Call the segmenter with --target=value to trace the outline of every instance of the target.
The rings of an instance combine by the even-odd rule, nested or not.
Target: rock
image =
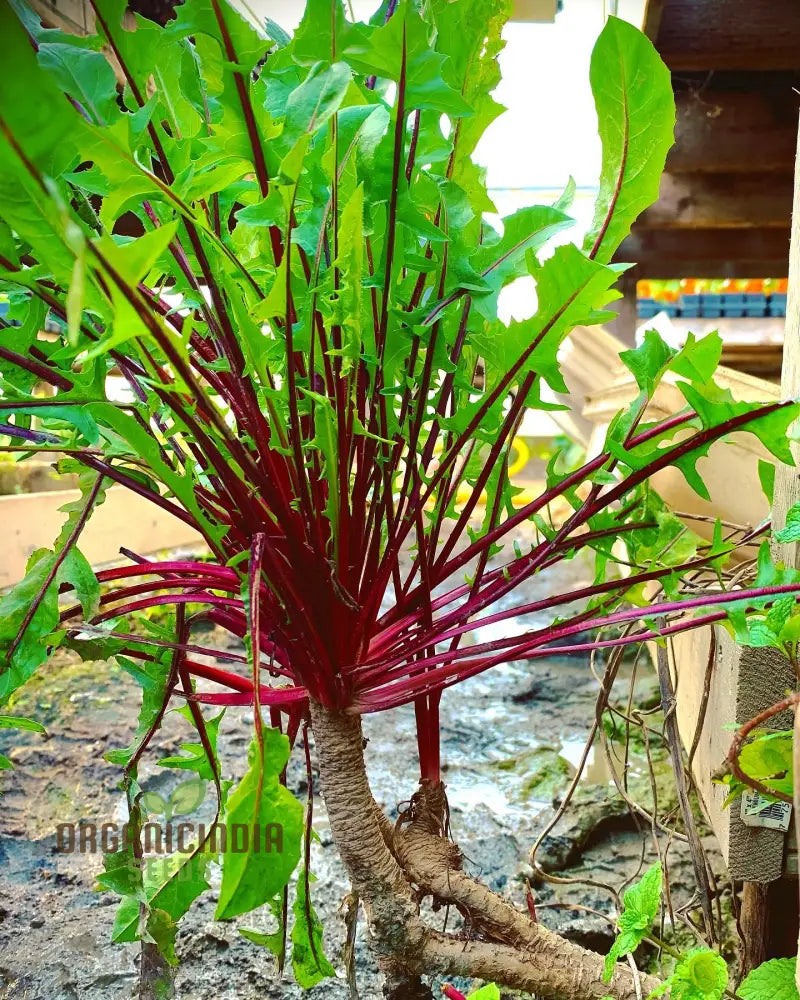
[[[628,816],[626,804],[619,798],[609,796],[607,788],[600,785],[579,788],[565,813],[543,841],[536,855],[536,864],[547,872],[560,872],[579,860],[583,851],[593,839],[601,834],[632,827],[634,821]]]

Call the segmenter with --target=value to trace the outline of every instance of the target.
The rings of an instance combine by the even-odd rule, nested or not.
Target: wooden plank
[[[674,70],[775,70],[800,68],[800,6],[793,0],[715,0],[711,3],[702,3],[697,0],[668,0],[655,44],[668,66]]]
[[[695,175],[665,173],[662,177],[658,202],[646,211],[637,222],[637,229],[736,228],[787,228],[791,217],[793,182],[791,174],[783,175],[758,174],[750,175],[735,174]]]
[[[707,172],[781,172],[789,175],[793,171],[799,97],[793,87],[796,81],[794,74],[715,74],[710,78],[707,73],[693,77],[677,76],[673,80],[676,92],[676,142],[668,157],[667,168],[671,174]]]
[[[734,229],[640,230],[637,226],[631,235],[621,244],[615,260],[636,263],[635,278],[726,277],[785,277],[788,273],[789,243],[789,227],[782,228]]]
[[[47,26],[59,28],[71,34],[86,35],[95,33],[95,20],[93,11],[88,0],[29,0],[30,5],[41,18]]]
[[[657,39],[666,2],[666,0],[646,0],[646,4],[642,22],[642,30],[654,43]]]
[[[605,324],[606,331],[618,339],[626,348],[635,346],[635,338],[637,323],[636,276],[630,272],[623,275],[618,283],[619,290],[623,293],[623,297],[609,307],[616,311],[616,316]]]
[[[161,550],[201,545],[202,541],[197,533],[182,521],[123,487],[113,487],[107,491],[106,501],[96,509],[79,541],[79,547],[91,564],[96,565],[120,560],[119,547],[123,545],[135,552],[147,555]],[[0,561],[0,587],[10,586],[24,576],[27,561],[33,551],[42,547],[51,547],[67,516],[59,508],[81,497],[78,490],[57,491],[0,497],[0,522],[3,526],[3,549]]]
[[[549,23],[554,22],[557,11],[557,0],[513,0],[511,21]]]
[[[798,168],[796,174],[794,205],[791,227],[791,248],[789,262],[789,281],[784,339],[784,349],[781,382],[781,392],[785,399],[800,394],[800,132],[798,138]],[[776,469],[773,509],[773,522],[780,527],[784,525],[787,512],[792,505],[800,500],[800,486],[796,470],[778,462]],[[774,546],[775,555],[790,565],[800,565],[800,548],[797,542]],[[791,445],[796,463],[800,458],[800,447],[795,441]]]

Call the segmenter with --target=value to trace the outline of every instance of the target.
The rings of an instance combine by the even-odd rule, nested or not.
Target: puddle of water
[[[612,775],[608,760],[601,748],[593,745],[590,749],[581,777],[581,783],[588,785],[608,785],[612,780]],[[563,740],[559,753],[577,770],[585,749],[585,740]],[[621,765],[617,774],[621,774]]]
[[[513,806],[508,797],[506,790],[497,783],[478,779],[473,775],[469,776],[469,781],[460,780],[454,775],[455,781],[447,781],[448,800],[452,809],[464,812],[471,812],[478,809],[485,809],[494,815],[499,816],[506,815]]]

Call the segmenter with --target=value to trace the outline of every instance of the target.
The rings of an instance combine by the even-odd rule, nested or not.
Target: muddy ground
[[[119,1000],[135,993],[138,946],[110,944],[116,896],[94,890],[101,854],[57,853],[55,835],[57,823],[119,821],[124,818],[118,768],[104,761],[106,751],[128,745],[135,730],[140,693],[133,681],[114,664],[83,664],[58,657],[17,699],[12,713],[37,718],[47,726],[49,737],[1,730],[0,750],[12,758],[16,770],[0,774],[0,995],[9,1000]],[[463,849],[470,870],[523,907],[529,851],[566,786],[593,717],[598,685],[586,659],[556,657],[529,665],[510,663],[445,692],[442,702],[442,748],[454,836]],[[289,970],[279,981],[271,954],[240,936],[239,926],[269,930],[268,918],[258,915],[220,924],[213,919],[219,876],[213,872],[212,891],[197,901],[182,922],[178,938],[177,996],[184,1000],[272,998],[344,1000],[348,995],[341,960],[344,926],[337,910],[349,887],[331,839],[323,802],[316,798],[314,826],[320,838],[313,848],[314,904],[325,926],[325,947],[340,976],[305,993],[294,984]],[[610,785],[608,772],[598,755],[570,810],[544,845],[539,859],[564,874],[620,887],[653,858],[651,838],[641,836]],[[366,718],[367,760],[375,796],[391,816],[414,789],[417,764],[412,708]],[[535,883],[539,920],[599,952],[608,950],[613,930],[602,914],[613,913],[612,894],[600,887]],[[154,762],[193,737],[187,723],[173,714],[172,724],[158,735],[140,772],[143,788],[166,795],[185,774],[156,767]],[[246,709],[229,709],[220,729],[220,748],[226,777],[242,774],[252,720]],[[674,905],[686,903],[694,893],[691,867],[683,845],[673,842],[668,855]],[[364,944],[362,923],[356,952],[359,995],[366,1000],[381,997],[380,986]],[[289,769],[289,785],[303,798],[306,784],[301,740]],[[663,767],[659,777],[661,815],[675,807],[671,778]],[[575,568],[570,579],[544,575],[535,581],[538,594],[575,580]],[[646,667],[637,683],[638,700],[653,700],[653,682]],[[635,763],[631,776],[643,796],[650,784]],[[721,864],[706,836],[715,868]]]

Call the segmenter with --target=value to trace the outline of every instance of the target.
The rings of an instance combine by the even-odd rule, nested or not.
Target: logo
[[[130,846],[137,840],[144,854],[163,856],[178,853],[191,854],[203,843],[212,853],[283,853],[283,824],[212,823],[173,822],[175,818],[188,816],[199,808],[206,799],[207,782],[200,777],[181,781],[167,797],[155,791],[143,791],[137,800],[148,817],[138,828],[130,823],[96,822],[85,818],[76,823],[60,823],[56,829],[56,850],[60,853],[113,853]],[[163,821],[154,822],[149,817],[163,817]]]
[[[164,815],[164,823],[170,823],[174,817],[188,815],[195,811],[205,801],[206,791],[206,781],[201,778],[185,780],[177,785],[166,800],[160,793],[153,791],[145,791],[140,797],[139,801],[148,814],[155,815]]]

